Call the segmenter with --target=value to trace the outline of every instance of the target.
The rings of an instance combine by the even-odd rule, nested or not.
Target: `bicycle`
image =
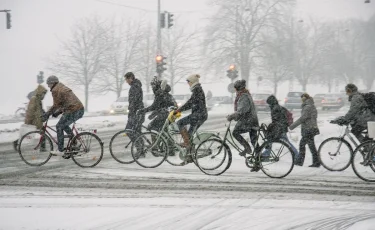
[[[135,161],[141,166],[147,168],[154,168],[159,166],[165,161],[174,166],[183,166],[189,163],[196,163],[198,159],[210,157],[219,159],[219,163],[213,167],[204,169],[205,170],[211,170],[212,173],[203,172],[210,175],[219,175],[225,172],[229,167],[231,163],[231,156],[226,153],[222,156],[216,155],[212,155],[211,151],[195,151],[195,146],[211,138],[220,138],[217,134],[210,132],[196,132],[196,126],[190,139],[191,146],[187,148],[183,147],[175,140],[175,136],[180,133],[173,125],[176,119],[180,117],[181,113],[175,114],[173,113],[176,108],[170,107],[168,116],[163,126],[162,131],[158,133],[151,131],[142,133],[132,144],[132,154]],[[226,166],[218,172],[212,172],[222,166],[228,157],[228,161]],[[152,161],[151,157],[156,158],[155,162]],[[143,153],[145,157],[140,157]]]
[[[25,117],[27,109],[28,103],[23,103],[24,105],[24,107],[18,107],[15,113],[15,117],[19,118],[21,117]]]
[[[71,158],[78,166],[86,168],[87,167],[94,167],[100,162],[103,156],[103,143],[99,137],[95,134],[97,130],[94,130],[94,133],[90,132],[79,132],[75,127],[75,122],[72,128],[74,134],[73,138],[65,134],[63,138],[69,138],[68,144],[64,150],[65,154],[69,154],[66,159]],[[48,126],[48,118],[41,130],[33,131],[27,133],[21,137],[19,144],[18,151],[21,158],[25,163],[31,166],[41,166],[48,162],[52,156],[50,152],[53,150],[53,145],[52,141],[57,145],[57,141],[51,134],[49,130],[56,133],[56,130]],[[95,142],[91,141],[95,140]]]
[[[321,143],[318,150],[318,155],[321,165],[325,168],[330,171],[342,171],[348,168],[351,163],[352,158],[354,153],[352,146],[344,137],[348,137],[352,144],[357,148],[359,146],[352,136],[349,126],[350,122],[341,122],[337,120],[331,120],[330,123],[335,124],[342,126],[346,126],[344,133],[338,137],[332,137],[328,138]],[[365,130],[363,133],[364,134],[368,133]]]
[[[128,134],[132,134],[138,129],[140,124],[142,129],[148,130],[148,128],[140,123],[140,118],[138,115],[136,118],[136,122],[134,126],[136,128],[132,129],[127,129],[117,132],[111,139],[109,144],[109,148],[111,156],[118,162],[124,164],[130,164],[134,162],[134,159],[131,154],[131,146],[132,142]]]
[[[282,178],[286,176],[293,170],[294,164],[294,155],[292,150],[290,146],[285,141],[281,140],[267,140],[266,136],[267,128],[266,124],[261,124],[261,126],[256,128],[257,132],[255,148],[253,153],[245,156],[245,163],[247,167],[252,169],[252,171],[257,171],[261,170],[268,176],[272,178]],[[209,139],[200,144],[202,145],[211,142],[209,145],[209,149],[211,149],[211,146],[215,146],[214,149],[218,149],[219,152],[223,150],[228,151],[231,155],[231,149],[229,148],[229,144],[231,146],[239,152],[243,151],[235,142],[233,138],[230,126],[231,122],[228,123],[225,135],[223,140],[213,139]],[[197,164],[199,168],[204,168],[198,159]],[[259,138],[262,138],[263,143],[259,146]],[[199,150],[200,146],[196,149]]]
[[[361,179],[368,182],[375,182],[375,140],[371,140],[364,142],[361,144],[354,150],[353,157],[351,158],[351,162],[354,173]]]

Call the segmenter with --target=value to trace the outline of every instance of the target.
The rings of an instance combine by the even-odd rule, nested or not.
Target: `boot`
[[[308,166],[311,167],[316,167],[316,168],[320,167],[320,163],[317,153],[315,152],[316,153],[312,153],[313,161],[312,165]]]
[[[185,129],[187,128],[182,128],[180,131],[184,143],[181,144],[182,147],[189,148],[190,146],[189,134],[187,130]]]
[[[246,156],[246,154],[251,154],[252,152],[252,150],[249,144],[246,142],[246,145],[244,142],[244,145],[245,149],[241,152],[238,154],[241,156]]]
[[[297,159],[296,159],[294,164],[297,166],[303,166],[305,157],[305,153],[303,153],[301,152],[297,157]]]
[[[15,140],[13,143],[13,147],[15,151],[18,151],[18,140]]]

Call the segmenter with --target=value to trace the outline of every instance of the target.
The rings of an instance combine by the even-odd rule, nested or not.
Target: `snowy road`
[[[155,169],[144,169],[135,164],[123,165],[112,159],[108,151],[109,140],[115,131],[99,133],[105,144],[105,156],[99,165],[91,169],[80,168],[70,160],[54,158],[44,166],[35,168],[27,166],[22,162],[17,154],[3,146],[1,151],[0,178],[0,214],[2,218],[0,229],[102,229],[362,229],[374,229],[375,223],[375,184],[366,183],[356,177],[351,168],[343,172],[329,172],[323,168],[315,169],[306,167],[311,163],[311,157],[308,152],[304,167],[295,167],[291,174],[283,179],[272,179],[260,172],[250,173],[242,158],[234,151],[231,168],[221,176],[216,177],[204,175],[192,164],[181,167],[170,166],[167,162]],[[223,122],[213,122],[201,129],[224,130]],[[317,139],[317,145],[331,133],[326,133]],[[268,114],[262,114],[261,119],[267,119]],[[320,119],[324,120],[328,119],[328,115]]]

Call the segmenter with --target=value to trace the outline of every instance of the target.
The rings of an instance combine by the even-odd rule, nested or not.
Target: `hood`
[[[303,102],[302,107],[306,105],[314,105],[314,100],[311,98],[308,99],[307,98],[305,102]]]
[[[142,86],[142,84],[140,80],[136,79],[135,78],[131,84],[131,86],[137,87],[141,88]]]
[[[266,103],[267,101],[267,104],[271,105],[269,106],[274,106],[279,104],[277,98],[273,95],[272,95],[268,97]]]
[[[47,93],[47,89],[43,86],[42,85],[38,85],[37,89],[33,92],[35,93],[34,95],[39,98],[40,98],[44,95],[43,94]]]

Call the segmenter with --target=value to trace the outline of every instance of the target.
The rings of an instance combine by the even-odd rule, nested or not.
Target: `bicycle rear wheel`
[[[361,144],[355,149],[352,160],[352,167],[355,174],[361,179],[368,182],[375,182],[375,163],[374,159],[375,155],[375,141],[371,140],[372,141],[368,141]]]
[[[349,167],[353,153],[353,151],[349,143],[345,140],[341,138],[333,137],[327,139],[320,144],[318,151],[318,156],[322,166],[328,170],[333,171],[342,171]]]
[[[77,165],[84,168],[93,167],[97,165],[101,160],[103,156],[103,144],[99,137],[93,133],[87,132],[82,132],[75,136],[72,140],[70,145],[68,149],[71,153],[72,159]],[[74,145],[71,143],[75,143]]]
[[[132,157],[131,150],[131,141],[127,133],[128,131],[124,130],[120,131],[113,136],[110,141],[109,148],[111,154],[114,159],[118,162],[124,164],[130,164],[134,162],[134,158]]]
[[[158,141],[158,134],[153,132],[143,132],[132,144],[131,151],[133,158],[137,164],[145,168],[154,168],[160,165],[166,160],[168,152],[168,146],[165,140],[160,137]]]
[[[197,147],[193,157],[194,157],[194,161],[200,170],[204,173],[208,175],[215,175],[215,176],[223,174],[230,166],[232,161],[232,157],[230,149],[228,145],[224,144],[222,140],[214,138],[210,139],[204,141]]]
[[[257,160],[259,163],[261,170],[268,176],[272,178],[282,178],[288,175],[292,170],[294,166],[294,156],[293,151],[290,146],[286,143],[280,140],[278,141],[266,142],[262,144],[260,150],[257,154]]]
[[[52,155],[50,153],[53,149],[53,145],[51,139],[40,131],[34,131],[27,133],[20,139],[18,152],[21,158],[25,163],[31,166],[39,166],[43,165],[48,162]]]

